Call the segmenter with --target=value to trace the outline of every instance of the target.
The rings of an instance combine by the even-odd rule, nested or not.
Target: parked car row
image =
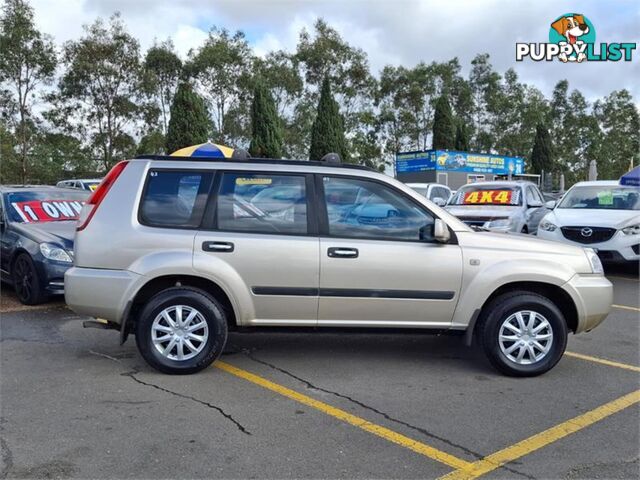
[[[545,239],[594,248],[603,261],[640,263],[640,189],[636,186],[625,186],[616,181],[578,182],[560,198],[545,202],[545,197],[534,183],[523,181],[476,182],[462,187],[450,197],[445,209],[476,230],[534,234]],[[427,194],[441,187],[437,184],[407,184],[432,200]]]

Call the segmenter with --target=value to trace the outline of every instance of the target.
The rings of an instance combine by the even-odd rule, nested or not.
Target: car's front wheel
[[[555,304],[547,298],[536,293],[522,291],[508,293],[497,297],[486,307],[480,324],[479,336],[485,353],[493,365],[504,374],[521,377],[536,376],[544,373],[553,368],[563,355],[566,347],[568,332],[567,324],[561,312]]]
[[[205,368],[218,358],[222,352],[227,338],[227,323],[224,310],[218,301],[202,290],[186,287],[174,287],[158,293],[146,303],[135,324],[136,343],[141,354],[152,367],[162,372],[172,374],[188,374],[197,372]]]
[[[41,303],[47,299],[46,295],[43,291],[38,273],[31,257],[26,253],[22,253],[14,260],[12,271],[14,289],[20,302],[26,305],[35,305]]]

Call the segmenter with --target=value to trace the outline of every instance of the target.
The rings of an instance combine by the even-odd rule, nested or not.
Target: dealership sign
[[[467,172],[471,173],[510,174],[524,174],[524,160],[520,157],[510,157],[497,155],[445,150],[428,150],[417,152],[401,152],[396,155],[396,173],[407,173],[434,170]]]

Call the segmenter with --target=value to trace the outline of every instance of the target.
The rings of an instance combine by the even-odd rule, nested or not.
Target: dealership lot
[[[121,348],[114,332],[82,328],[81,319],[59,302],[27,310],[10,301],[10,292],[3,291],[1,330],[2,415],[0,420],[3,478],[113,478],[186,477],[273,478],[280,477],[429,478],[447,475],[451,478],[578,478],[631,478],[638,475],[640,376],[640,306],[638,272],[612,271],[610,277],[615,286],[615,308],[607,321],[592,333],[569,338],[569,352],[551,372],[533,379],[507,379],[494,371],[477,348],[465,349],[460,338],[413,335],[330,333],[298,334],[285,333],[231,334],[222,362],[198,375],[182,377],[165,376],[150,369],[139,356],[132,338]]]

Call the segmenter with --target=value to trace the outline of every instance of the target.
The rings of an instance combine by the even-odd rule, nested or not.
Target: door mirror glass
[[[441,207],[443,207],[446,205],[446,201],[443,198],[439,197],[434,197],[432,201],[437,205]]]
[[[545,203],[545,207],[548,209],[554,209],[556,205],[556,201],[554,200],[552,200]]]
[[[449,229],[447,225],[443,220],[439,219],[435,219],[433,226],[433,236],[434,240],[440,243],[447,243],[450,239],[450,234]]]

